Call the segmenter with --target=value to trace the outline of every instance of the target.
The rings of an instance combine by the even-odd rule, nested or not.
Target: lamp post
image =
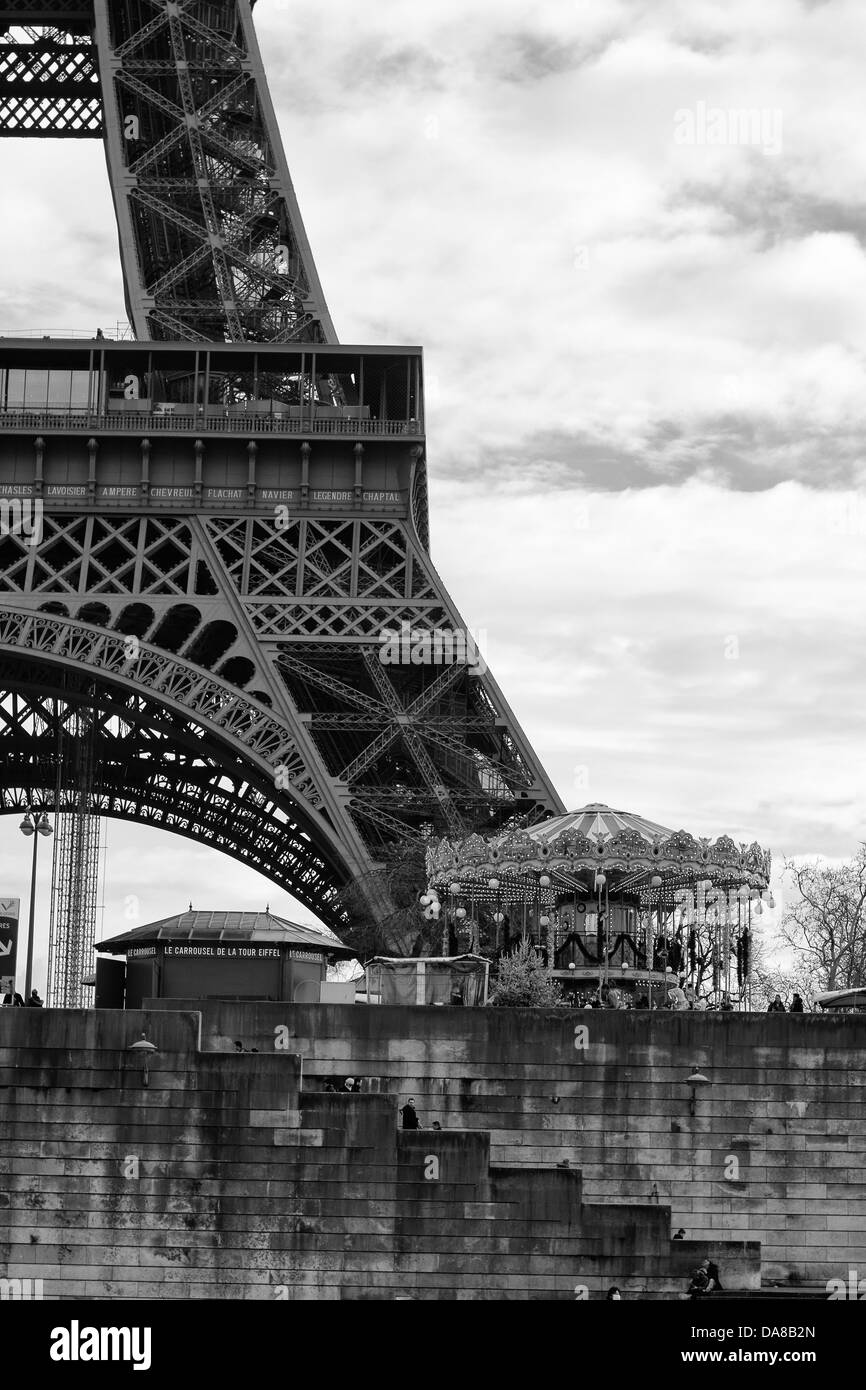
[[[149,1088],[149,1077],[148,1060],[150,1056],[159,1050],[157,1046],[148,1040],[145,1033],[141,1033],[141,1039],[133,1043],[128,1046],[127,1051],[132,1051],[143,1054],[143,1075],[142,1084],[144,1088]]]
[[[696,1114],[696,1105],[698,1089],[711,1084],[710,1079],[699,1070],[698,1066],[695,1066],[686,1083],[690,1086],[691,1090],[690,1095],[689,1112],[692,1117]]]
[[[33,846],[31,884],[25,983],[25,1001],[29,1000],[32,987],[32,969],[34,936],[37,857],[39,836],[50,836],[53,832],[45,810],[40,813],[29,806],[19,828],[26,837],[33,836]]]

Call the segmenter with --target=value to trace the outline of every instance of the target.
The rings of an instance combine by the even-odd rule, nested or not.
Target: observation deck
[[[0,498],[41,499],[46,509],[82,508],[267,509],[283,503],[305,509],[374,510],[407,515],[413,494],[419,531],[426,534],[426,488],[415,485],[424,442],[422,349],[414,347],[302,346],[131,342],[97,339],[0,338]]]

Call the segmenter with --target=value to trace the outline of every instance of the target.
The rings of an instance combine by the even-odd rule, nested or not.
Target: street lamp
[[[45,810],[40,813],[33,808],[28,808],[19,828],[26,837],[33,836],[33,849],[28,936],[26,960],[25,989],[25,1001],[29,1001],[32,985],[32,970],[34,935],[37,858],[39,836],[50,836],[53,832]]]
[[[705,1075],[695,1066],[686,1083],[691,1087],[689,1110],[690,1115],[694,1116],[696,1113],[696,1101],[699,1088],[710,1085],[710,1079]]]
[[[144,1088],[149,1088],[149,1077],[148,1060],[150,1056],[158,1051],[158,1047],[147,1039],[146,1035],[143,1031],[139,1040],[129,1045],[126,1051],[132,1051],[143,1054],[143,1079],[142,1083]]]

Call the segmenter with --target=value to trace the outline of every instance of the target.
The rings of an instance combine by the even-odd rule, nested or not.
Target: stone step
[[[723,1290],[714,1292],[708,1296],[713,1302],[729,1300],[795,1301],[826,1301],[828,1297],[826,1285],[810,1284],[775,1286],[766,1285],[756,1290]]]

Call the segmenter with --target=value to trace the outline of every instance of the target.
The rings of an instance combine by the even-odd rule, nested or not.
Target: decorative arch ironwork
[[[61,617],[6,608],[0,612],[0,688],[7,693],[0,703],[0,807],[15,811],[37,791],[53,787],[52,752],[65,710],[82,701],[93,702],[99,711],[99,772],[94,798],[94,812],[159,826],[218,848],[264,873],[332,924],[342,920],[335,894],[354,871],[322,807],[323,800],[290,729],[265,706],[191,664],[139,643],[135,661],[122,634],[94,629]]]

